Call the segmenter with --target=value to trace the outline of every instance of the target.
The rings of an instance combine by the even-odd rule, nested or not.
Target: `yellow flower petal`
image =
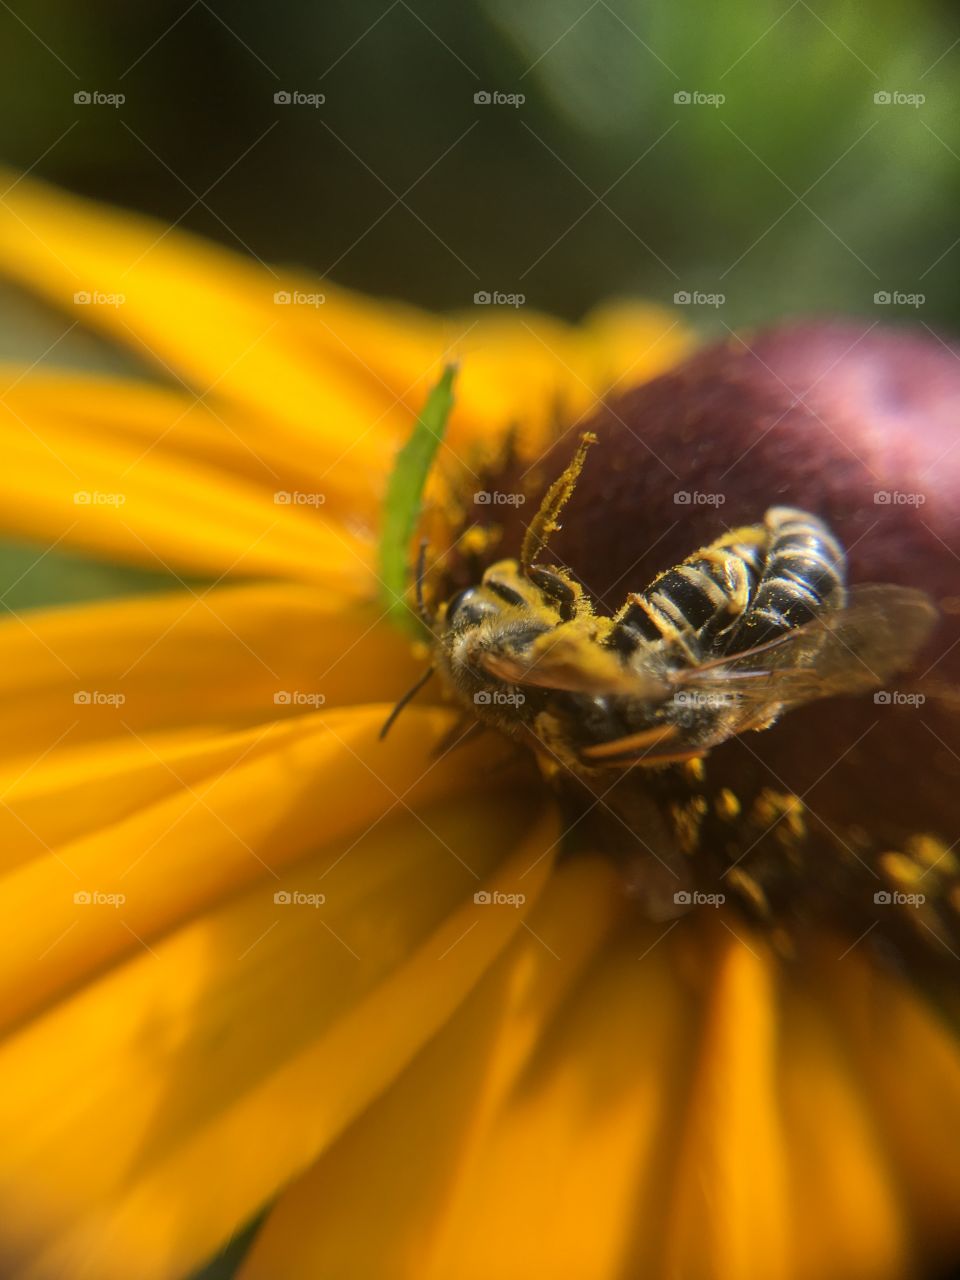
[[[371,595],[372,545],[346,530],[320,507],[278,503],[264,488],[195,461],[145,451],[142,443],[33,416],[29,424],[3,406],[0,412],[0,433],[5,465],[0,471],[0,501],[6,530],[50,544],[62,541],[125,562],[144,563],[152,569],[210,575],[276,576],[330,584],[347,595]]]
[[[469,458],[469,445],[482,448],[501,447],[506,427],[517,429],[519,446],[526,455],[537,454],[558,431],[573,429],[599,408],[606,394],[649,379],[675,363],[691,346],[691,336],[661,309],[626,303],[597,310],[578,330],[536,313],[485,319],[468,329],[458,346],[461,368],[457,384],[458,409],[453,413],[449,435],[450,450]],[[483,438],[484,423],[501,428],[493,442]]]
[[[446,1020],[522,924],[525,909],[491,910],[474,904],[476,884],[514,893],[522,871],[536,864],[523,883],[531,907],[549,873],[550,858],[540,857],[557,835],[554,821],[529,822],[529,805],[523,796],[491,805],[479,800],[426,813],[430,837],[411,839],[410,816],[375,830],[334,865],[334,847],[299,867],[286,885],[327,894],[322,908],[275,904],[272,884],[261,884],[132,958],[8,1042],[0,1051],[2,1150],[0,1157],[0,1195],[5,1207],[0,1250],[21,1276],[46,1280],[86,1272],[106,1280],[149,1280],[187,1272],[220,1245],[290,1178],[301,1171],[374,1099]],[[500,866],[504,842],[516,848]]]
[[[558,422],[567,427],[588,413],[614,384],[642,381],[676,362],[692,339],[666,311],[634,304],[605,308],[579,329],[523,309],[507,316],[499,307],[483,307],[443,320],[401,305],[374,303],[336,287],[254,265],[245,258],[141,216],[105,208],[24,177],[13,186],[0,209],[0,269],[68,311],[73,319],[101,330],[196,389],[221,413],[227,403],[256,416],[288,455],[313,448],[349,466],[371,449],[376,457],[367,484],[378,494],[394,451],[406,435],[445,359],[464,362],[447,447],[460,466],[478,442],[489,448],[488,433],[519,425],[529,448],[540,447]],[[323,293],[323,305],[277,304],[273,298],[298,292]],[[76,292],[124,300],[119,305],[74,303]],[[243,438],[258,453],[257,439],[243,430]]]
[[[49,849],[31,832],[25,832],[14,863],[0,879],[0,914],[18,925],[0,932],[0,1026],[31,1013],[72,984],[255,879],[276,879],[282,869],[308,852],[364,828],[395,808],[408,811],[419,802],[468,787],[474,769],[493,757],[492,745],[478,746],[466,760],[454,754],[432,761],[430,750],[450,721],[442,711],[411,710],[383,744],[376,738],[388,708],[375,704],[246,730],[187,753],[155,748],[127,778],[101,777],[93,793],[82,833]],[[84,895],[123,894],[122,911],[91,911]],[[129,809],[119,785],[123,780],[140,803]],[[169,790],[169,778],[182,784]]]
[[[656,1275],[725,1280],[780,1276],[796,1280],[887,1280],[922,1273],[960,1220],[960,1182],[951,1145],[960,1113],[960,1050],[937,1020],[893,977],[878,979],[857,957],[823,966],[821,978],[842,994],[863,1054],[889,1071],[889,1094],[864,1089],[872,1075],[847,1055],[844,1031],[833,1025],[809,969],[784,972],[755,939],[740,941],[715,922],[693,921],[657,928],[623,917],[622,893],[610,868],[577,862],[557,870],[529,924],[452,1022],[383,1098],[274,1207],[241,1272],[242,1280],[371,1277],[474,1280],[548,1275],[554,1280],[606,1280]],[[921,1086],[904,1105],[900,1066],[920,1074]],[[919,1158],[942,1140],[943,1160],[924,1171]],[[893,1047],[880,1009],[892,1000],[896,1011]],[[914,1168],[896,1148],[909,1132],[918,1160]],[[903,1170],[917,1181],[898,1186]]]
[[[269,576],[335,584],[344,593],[372,598],[377,515],[396,450],[404,440],[443,361],[456,357],[463,362],[450,429],[428,489],[429,501],[445,506],[450,480],[461,492],[473,485],[512,427],[527,456],[540,451],[554,432],[585,419],[613,386],[647,378],[673,363],[690,342],[675,320],[655,309],[631,305],[607,308],[578,329],[533,313],[501,315],[502,308],[477,307],[475,313],[440,321],[407,308],[381,306],[326,285],[322,307],[277,303],[274,296],[295,297],[302,280],[285,279],[230,252],[140,217],[107,209],[25,178],[13,184],[0,209],[0,270],[162,367],[189,395],[75,376],[58,389],[49,375],[12,374],[0,417],[0,446],[10,463],[0,478],[1,527],[19,536],[59,542],[122,561],[199,575]],[[276,494],[306,495],[285,504]]]
[[[333,707],[358,702],[393,702],[423,669],[412,659],[409,644],[379,620],[377,609],[346,609],[338,597],[298,584],[255,584],[92,604],[80,609],[35,611],[0,622],[0,693],[7,731],[0,738],[0,767],[7,782],[55,746],[65,752],[105,738],[121,738],[130,745],[136,735],[187,733],[191,737],[302,714],[318,706]]]
[[[255,410],[293,445],[321,427],[341,431],[359,418],[368,426],[392,408],[397,396],[367,367],[364,348],[346,359],[341,344],[329,359],[318,345],[307,351],[289,314],[300,308],[275,304],[274,293],[287,287],[281,277],[241,256],[145,217],[101,206],[29,179],[20,179],[6,196],[0,213],[0,269],[69,313],[71,318],[106,333],[146,361],[187,382],[196,391]],[[439,330],[428,317],[397,307],[396,328],[422,333],[432,362],[442,354]],[[328,288],[324,324],[338,329],[337,291]],[[75,302],[77,294],[92,300]]]
[[[919,1258],[911,1257],[910,1207],[889,1157],[887,1138],[889,1117],[878,1112],[868,1079],[850,1059],[843,1032],[830,1022],[827,1001],[812,983],[808,970],[803,981],[791,982],[784,993],[783,1032],[779,1051],[782,1097],[782,1131],[789,1176],[787,1187],[793,1227],[790,1238],[792,1275],[817,1280],[884,1280],[923,1272]],[[870,1053],[881,1057],[887,1052],[884,1032],[870,1036]],[[956,1093],[948,1090],[941,1096],[945,1107],[956,1106]],[[846,944],[840,944],[833,951],[834,970]],[[847,981],[859,966],[853,961]]]
[[[10,415],[0,426],[8,431],[33,426],[36,450],[50,449],[38,429],[45,423],[60,436],[103,439],[117,437],[135,449],[129,469],[135,469],[155,454],[166,461],[180,460],[222,473],[225,480],[243,479],[263,489],[272,498],[282,492],[321,495],[327,519],[333,510],[343,521],[376,514],[379,498],[376,477],[388,467],[390,449],[383,430],[363,430],[363,424],[347,414],[329,424],[318,418],[307,442],[291,443],[288,437],[232,405],[213,406],[181,390],[141,382],[63,371],[34,370],[26,377],[17,368],[0,369],[0,387],[10,386],[3,398]],[[29,467],[23,479],[30,484]],[[181,520],[188,514],[181,506]],[[404,426],[411,418],[404,413]]]
[[[901,1210],[913,1227],[910,1241],[915,1253],[931,1254],[946,1266],[960,1257],[960,1168],[956,1157],[960,1147],[960,1045],[955,1018],[951,1023],[932,1009],[917,989],[895,975],[879,971],[866,956],[854,951],[843,963],[843,982],[835,982],[837,946],[824,950],[821,998],[833,1014],[835,1026],[849,1051],[849,1070],[858,1091],[870,1098],[874,1124],[883,1131],[884,1151]],[[914,1257],[912,1272],[920,1270]]]
[[[665,945],[640,958],[651,938],[638,945],[634,922],[618,930],[625,908],[621,880],[606,862],[577,860],[558,868],[524,931],[438,1040],[426,1050],[399,1082],[273,1210],[241,1274],[244,1280],[390,1276],[394,1280],[473,1280],[541,1275],[560,1280],[651,1274],[641,1263],[624,1270],[638,1224],[659,1211],[664,1165],[677,1137],[669,1122],[686,1083],[682,1067],[693,1047],[693,1002],[671,973],[674,958]]]
[[[782,1280],[790,1274],[785,1167],[788,1139],[779,1116],[777,1064],[778,995],[775,962],[762,950],[757,952],[716,926],[714,966],[688,1109],[676,1118],[677,1167],[674,1176],[674,1196],[668,1221],[665,1272],[703,1276],[704,1280]]]

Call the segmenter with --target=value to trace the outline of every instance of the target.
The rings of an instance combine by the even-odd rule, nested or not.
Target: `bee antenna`
[[[523,541],[519,560],[521,572],[526,576],[536,560],[544,551],[550,538],[560,527],[558,518],[574,491],[585,461],[586,454],[590,446],[596,443],[597,437],[593,432],[583,432],[576,452],[562,473],[548,489],[534,518],[527,528]]]
[[[416,695],[427,683],[434,672],[434,667],[428,667],[426,671],[402,696],[395,705],[381,728],[378,737],[380,741],[384,740],[390,729],[400,714]]]

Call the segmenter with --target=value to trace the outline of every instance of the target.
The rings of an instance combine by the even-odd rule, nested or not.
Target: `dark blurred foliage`
[[[952,8],[890,0],[857,7],[839,0],[758,0],[731,5],[682,5],[670,0],[570,0],[538,5],[507,0],[363,0],[359,3],[274,5],[200,0],[135,5],[17,0],[1,9],[0,153],[9,162],[88,194],[147,211],[270,260],[300,263],[341,282],[443,308],[470,305],[476,289],[523,292],[529,304],[573,316],[608,294],[639,293],[671,304],[678,289],[726,295],[723,307],[697,307],[694,322],[711,331],[795,312],[855,312],[886,319],[873,300],[877,291],[925,294],[923,307],[900,309],[933,326],[960,329],[956,211],[960,194],[960,120],[955,109],[960,27]],[[74,105],[77,90],[126,94],[122,107]],[[327,96],[320,108],[273,102],[282,90]],[[479,90],[527,96],[523,106],[474,104]],[[676,104],[678,91],[725,95],[722,106]],[[877,93],[924,95],[922,106],[874,103]]]

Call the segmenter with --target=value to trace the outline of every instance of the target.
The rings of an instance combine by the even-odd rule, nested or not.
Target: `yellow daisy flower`
[[[960,1248],[960,1042],[905,979],[826,934],[801,968],[786,967],[763,932],[732,926],[722,912],[693,913],[669,927],[638,920],[616,867],[603,858],[557,858],[563,823],[532,767],[489,738],[436,755],[456,716],[426,695],[378,742],[386,712],[421,669],[408,641],[383,619],[375,540],[392,461],[446,360],[459,360],[456,405],[428,496],[435,510],[500,455],[508,432],[534,457],[563,425],[584,421],[608,395],[670,368],[690,345],[672,319],[651,308],[618,305],[573,328],[541,316],[436,318],[251,263],[141,218],[107,210],[20,179],[0,205],[0,266],[7,276],[133,355],[145,374],[122,379],[55,368],[7,369],[1,410],[3,526],[7,534],[177,575],[180,591],[10,616],[0,627],[4,860],[0,946],[0,1251],[4,1274],[37,1280],[187,1277],[262,1217],[238,1274],[245,1280],[475,1280],[671,1277],[711,1280],[911,1277]]]

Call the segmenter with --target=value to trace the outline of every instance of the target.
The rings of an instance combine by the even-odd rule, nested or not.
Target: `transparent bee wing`
[[[662,681],[650,681],[624,668],[615,655],[603,649],[594,642],[578,636],[565,635],[561,628],[557,628],[520,653],[509,653],[492,650],[481,653],[476,660],[490,676],[507,684],[538,687],[593,696],[610,695],[653,696],[664,692]]]
[[[750,717],[768,707],[772,714],[822,697],[863,692],[881,686],[890,676],[909,667],[937,621],[937,611],[925,593],[915,589],[890,585],[870,585],[851,589],[847,606],[754,648],[671,674],[672,683],[685,690],[714,696],[722,688],[737,707]]]
[[[677,762],[702,753],[742,732],[765,727],[785,711],[827,696],[864,692],[882,685],[889,676],[909,666],[932,629],[938,614],[928,597],[918,590],[888,585],[858,587],[850,592],[848,605],[762,645],[669,674],[675,700],[689,706],[709,708],[713,716],[694,726],[691,749],[684,754],[681,743],[671,740],[642,742],[634,753],[630,739],[603,747],[604,763],[656,765]]]

